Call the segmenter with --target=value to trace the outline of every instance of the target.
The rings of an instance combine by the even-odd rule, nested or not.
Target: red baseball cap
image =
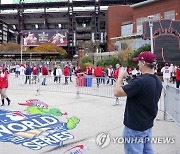
[[[165,66],[168,66],[169,65],[167,61],[165,64]]]
[[[148,63],[153,63],[156,59],[156,58],[155,54],[154,54],[149,51],[143,51],[145,52],[141,52],[138,56],[139,57],[133,58],[133,61],[137,61],[142,60]]]

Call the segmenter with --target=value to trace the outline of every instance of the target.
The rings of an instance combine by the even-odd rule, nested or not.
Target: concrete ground
[[[54,145],[50,145],[46,146],[39,150],[32,150],[29,148],[21,145],[17,145],[12,143],[0,142],[0,153],[19,154],[39,154],[43,153],[56,154],[71,154],[76,154],[80,153],[80,149],[83,154],[123,154],[123,143],[113,143],[114,139],[122,136],[123,128],[123,118],[125,103],[125,99],[120,99],[120,105],[114,106],[115,102],[115,99],[109,98],[86,95],[82,95],[78,98],[76,98],[76,94],[72,93],[55,92],[51,92],[41,91],[40,95],[36,95],[36,91],[18,90],[14,90],[8,89],[8,94],[12,102],[10,106],[1,107],[1,109],[18,111],[27,114],[26,109],[28,107],[18,105],[18,103],[22,103],[29,99],[38,99],[49,105],[49,108],[57,108],[64,112],[68,114],[57,118],[61,121],[67,121],[67,117],[77,116],[80,120],[79,124],[73,129],[67,131],[75,137],[75,138],[64,141],[63,146]],[[173,137],[175,140],[175,142],[170,144],[160,143],[153,144],[154,152],[156,154],[180,154],[180,127],[175,123],[170,120],[166,121],[163,121],[163,114],[160,110],[154,124],[153,131],[153,137],[157,137],[161,138],[166,137]],[[106,141],[101,136],[97,134],[104,133]],[[108,141],[108,136],[106,133],[110,133],[110,144]],[[38,145],[46,145],[41,142],[37,142]],[[98,146],[96,142],[97,140],[100,146]],[[101,148],[107,144],[107,147]],[[0,128],[0,132],[2,132],[2,128]],[[0,125],[3,125],[2,121]],[[96,139],[97,135],[98,135],[98,139]],[[99,139],[100,136],[102,140]]]

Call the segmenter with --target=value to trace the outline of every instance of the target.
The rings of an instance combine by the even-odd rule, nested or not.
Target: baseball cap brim
[[[139,61],[139,57],[134,57],[136,58],[133,58],[134,63],[135,62]]]

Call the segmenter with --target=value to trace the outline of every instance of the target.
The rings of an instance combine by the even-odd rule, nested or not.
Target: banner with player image
[[[40,30],[23,30],[22,33],[23,38],[21,42],[22,45],[25,46],[38,46],[45,43],[52,43],[57,45],[58,46],[67,46],[67,30],[65,29],[42,29]]]

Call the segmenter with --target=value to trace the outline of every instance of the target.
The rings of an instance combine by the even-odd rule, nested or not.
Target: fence
[[[168,114],[180,127],[180,89],[175,88],[168,85],[166,88],[166,90],[164,100],[164,109],[166,114]],[[166,116],[165,119],[167,118]]]
[[[54,81],[54,76],[47,76],[45,77],[46,83],[45,85],[42,85],[42,82],[44,78],[44,76],[29,76],[27,77],[31,79],[30,80],[28,79],[26,85],[25,83],[27,75],[15,77],[16,76],[12,74],[10,75],[9,76],[9,87],[10,89],[19,90],[27,90],[40,92],[41,91],[60,92],[80,94],[84,94],[89,95],[98,96],[110,98],[115,98],[114,95],[113,90],[114,92],[114,85],[111,85],[111,81],[110,84],[106,84],[108,79],[106,78],[93,78],[90,76],[84,76],[84,75],[76,77],[74,76],[72,76],[72,82],[70,82],[70,77],[68,77],[68,84],[65,84],[65,76],[62,76],[60,79],[60,84],[59,81]],[[97,83],[98,80],[98,85]]]

